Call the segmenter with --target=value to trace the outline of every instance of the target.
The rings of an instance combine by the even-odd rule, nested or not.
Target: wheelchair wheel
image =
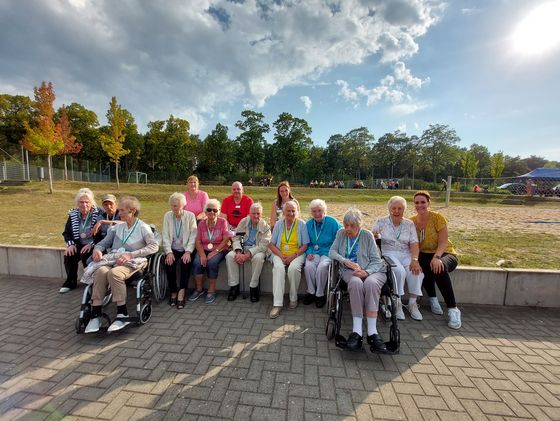
[[[151,303],[146,303],[141,306],[139,319],[141,324],[144,324],[148,322],[151,317],[152,313],[152,307]]]
[[[84,332],[85,328],[89,320],[87,321],[79,317],[77,317],[75,323],[75,329],[77,334],[85,333]]]
[[[327,322],[326,331],[326,336],[328,340],[332,340],[335,336],[336,326],[335,320],[333,318],[329,318]]]
[[[165,257],[163,253],[158,253],[153,260],[154,260],[154,264],[152,269],[153,289],[153,294],[155,299],[158,303],[164,300],[167,292],[167,282],[165,268]]]

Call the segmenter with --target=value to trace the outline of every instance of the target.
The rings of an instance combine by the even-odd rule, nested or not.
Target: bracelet
[[[435,254],[434,257],[435,258],[439,260],[441,260],[441,258],[442,256]]]
[[[419,260],[418,257],[413,257],[412,260],[414,261],[418,261]]]

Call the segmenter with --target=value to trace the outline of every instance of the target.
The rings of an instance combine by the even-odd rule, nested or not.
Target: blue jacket
[[[312,218],[306,222],[307,229],[310,240],[310,242],[306,251],[306,255],[313,254],[324,256],[328,256],[330,248],[335,239],[337,232],[342,226],[338,220],[328,215],[323,218],[322,229],[318,227],[315,231],[315,220]],[[316,234],[319,235],[319,241],[317,242]],[[315,249],[315,245],[319,245],[319,249]]]

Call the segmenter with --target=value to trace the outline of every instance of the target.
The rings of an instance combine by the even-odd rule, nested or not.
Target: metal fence
[[[528,177],[521,176],[517,177],[505,177],[493,179],[491,178],[459,178],[455,179],[452,185],[452,190],[457,191],[481,193],[509,194],[513,195],[526,196],[560,197],[560,177]],[[446,187],[442,181],[441,189],[444,190]]]
[[[0,164],[0,182],[5,182],[9,181],[14,182],[22,181],[43,180],[48,178],[48,168],[45,166],[38,166],[11,160],[9,161],[4,159]],[[80,171],[70,168],[67,172],[69,181],[96,182],[111,182],[110,175],[105,174],[101,174],[94,172]],[[65,180],[64,169],[58,168],[52,168],[53,180]]]

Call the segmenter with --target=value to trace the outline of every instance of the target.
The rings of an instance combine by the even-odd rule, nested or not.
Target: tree
[[[374,162],[376,167],[378,167],[387,178],[393,178],[396,169],[404,158],[406,154],[402,150],[407,147],[410,140],[406,135],[407,134],[397,131],[394,133],[388,133],[379,138],[376,144],[372,148],[372,152],[374,156]],[[395,173],[400,174],[401,173],[400,168]]]
[[[491,177],[495,179],[500,177],[502,174],[505,168],[505,158],[503,152],[500,151],[500,152],[493,154],[490,159],[490,173]]]
[[[124,129],[126,122],[121,107],[117,102],[116,97],[112,97],[110,104],[110,107],[106,115],[109,124],[108,129],[108,133],[103,133],[101,136],[101,146],[109,158],[115,165],[115,174],[117,185],[117,190],[120,190],[119,175],[119,164],[121,157],[129,153],[129,150],[125,149],[123,146],[125,139]]]
[[[2,94],[0,97],[0,148],[9,154],[15,154],[19,148],[22,141],[26,133],[26,124],[30,125],[34,118],[33,113],[34,113],[33,102],[29,97],[16,95],[16,96]]]
[[[533,155],[529,156],[531,157],[525,158],[523,159],[530,170],[534,170],[534,169],[543,167],[547,160],[541,157]]]
[[[71,126],[67,112],[66,108],[63,104],[59,111],[59,120],[57,124],[57,131],[64,144],[64,179],[68,181],[67,160],[67,154],[75,154],[79,153],[82,148],[82,145],[76,142],[76,139],[73,135]]]
[[[217,123],[213,131],[204,139],[200,158],[199,171],[208,174],[210,178],[215,179],[219,176],[225,176],[231,174],[234,168],[234,150],[235,144],[228,138],[228,127],[221,124]]]
[[[434,185],[437,185],[438,175],[445,167],[447,163],[451,163],[456,161],[455,155],[457,151],[453,149],[454,145],[460,142],[460,138],[456,134],[455,130],[446,125],[435,124],[428,127],[422,134],[421,139],[423,154],[431,165]]]
[[[244,168],[247,173],[251,173],[254,179],[257,168],[262,164],[264,158],[264,151],[266,143],[264,136],[270,129],[269,125],[263,122],[265,116],[261,113],[250,110],[244,110],[241,114],[244,119],[236,122],[235,126],[242,131],[236,139],[238,145],[237,152],[238,163]]]
[[[123,146],[126,149],[130,151],[123,159],[123,168],[128,172],[132,170],[138,170],[139,163],[144,151],[144,138],[139,132],[133,116],[128,110],[122,108],[122,112],[125,120],[125,125],[124,130],[125,140]]]
[[[352,130],[343,136],[342,151],[344,158],[346,170],[353,173],[357,179],[361,179],[363,175],[367,174],[369,171],[371,163],[370,159],[371,151],[375,138],[365,126]]]
[[[99,124],[97,114],[93,111],[89,110],[79,103],[73,103],[66,107],[66,111],[72,128],[72,134],[76,137],[76,142],[82,145],[82,150],[78,153],[77,158],[80,163],[84,160],[90,160],[96,162],[101,162],[105,155],[101,146]]]
[[[145,136],[145,152],[144,156],[148,167],[155,172],[156,178],[168,178],[176,179],[190,174],[196,165],[196,144],[191,139],[189,132],[190,125],[188,121],[171,115],[167,121],[153,121],[148,123],[149,130]]]
[[[469,151],[473,153],[475,158],[478,162],[478,169],[477,173],[474,177],[490,177],[490,162],[491,154],[486,146],[480,145],[475,143],[469,147]]]
[[[300,169],[307,157],[310,149],[313,143],[310,137],[311,129],[308,124],[304,119],[294,117],[289,113],[285,112],[280,114],[278,118],[273,124],[276,130],[274,136],[275,142],[272,147],[272,154],[274,158],[275,168],[275,173],[283,177],[290,175],[293,177],[296,170]]]
[[[53,194],[52,173],[52,156],[62,153],[64,149],[64,143],[59,134],[53,120],[54,112],[53,103],[54,105],[55,95],[52,83],[47,83],[43,80],[39,88],[35,87],[34,90],[35,99],[33,106],[36,114],[35,119],[35,127],[30,127],[26,122],[26,133],[22,142],[24,148],[36,154],[47,155],[48,174],[49,186],[49,192]]]
[[[473,151],[465,151],[461,159],[461,166],[464,178],[475,178],[478,172],[478,167],[479,163]]]

